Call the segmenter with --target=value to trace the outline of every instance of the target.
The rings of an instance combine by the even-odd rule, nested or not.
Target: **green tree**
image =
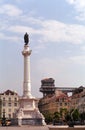
[[[65,120],[68,121],[72,120],[71,119],[71,115],[70,112],[67,112],[65,116]]]
[[[65,116],[67,113],[67,109],[65,108],[61,108],[60,111],[60,115],[62,120],[65,120]]]
[[[74,109],[72,113],[73,120],[76,121],[74,120],[79,120],[80,119],[80,115],[78,109]]]
[[[72,111],[71,109],[69,113],[68,111],[65,117],[65,118],[67,121],[74,120],[75,121],[80,119],[80,114],[78,110],[79,109],[72,109]]]
[[[85,112],[81,112],[83,113],[80,113],[80,117],[81,121],[84,121],[85,119]]]
[[[51,123],[53,119],[53,115],[51,113],[47,112],[43,113],[43,114],[45,118],[45,122],[48,124]]]
[[[53,117],[56,121],[59,120],[60,120],[60,113],[59,112],[55,112]]]

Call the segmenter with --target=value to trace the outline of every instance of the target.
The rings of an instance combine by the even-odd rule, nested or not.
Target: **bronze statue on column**
[[[29,35],[27,33],[24,35],[24,39],[25,45],[28,45],[29,41]]]

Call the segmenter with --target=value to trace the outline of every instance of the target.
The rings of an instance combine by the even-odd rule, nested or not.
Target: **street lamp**
[[[6,126],[6,121],[5,112],[3,111],[2,123],[2,126]]]

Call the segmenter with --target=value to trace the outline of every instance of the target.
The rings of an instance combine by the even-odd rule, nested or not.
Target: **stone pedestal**
[[[20,100],[20,108],[18,112],[18,124],[21,125],[45,125],[44,118],[42,114],[41,114],[36,106],[35,101],[36,103],[36,99],[32,98],[26,98],[22,97]]]
[[[30,59],[31,51],[28,45],[24,45],[24,51],[23,49],[22,54],[24,57],[24,75],[23,90],[23,95],[20,99],[20,105],[17,115],[18,120],[18,124],[19,126],[24,125],[45,125],[44,119],[43,115],[39,112],[38,107],[36,107],[36,99],[32,96],[31,91],[31,87],[30,72]]]

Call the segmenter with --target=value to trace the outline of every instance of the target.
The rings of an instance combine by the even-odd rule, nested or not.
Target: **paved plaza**
[[[51,128],[55,128],[59,129],[60,127],[60,129],[64,128],[65,129],[70,127],[63,125],[65,126],[55,126],[51,125],[47,125],[45,126],[24,126],[18,127],[20,126],[15,126],[11,127],[13,126],[5,127],[1,127],[0,125],[0,130],[49,130],[50,126]],[[73,130],[75,128],[81,128],[81,130],[82,130],[83,127],[85,130],[85,125],[83,126],[84,125],[80,126],[74,126]]]
[[[0,127],[0,130],[49,130],[48,126],[24,126],[18,127],[20,126],[14,127],[8,126],[10,127]]]

